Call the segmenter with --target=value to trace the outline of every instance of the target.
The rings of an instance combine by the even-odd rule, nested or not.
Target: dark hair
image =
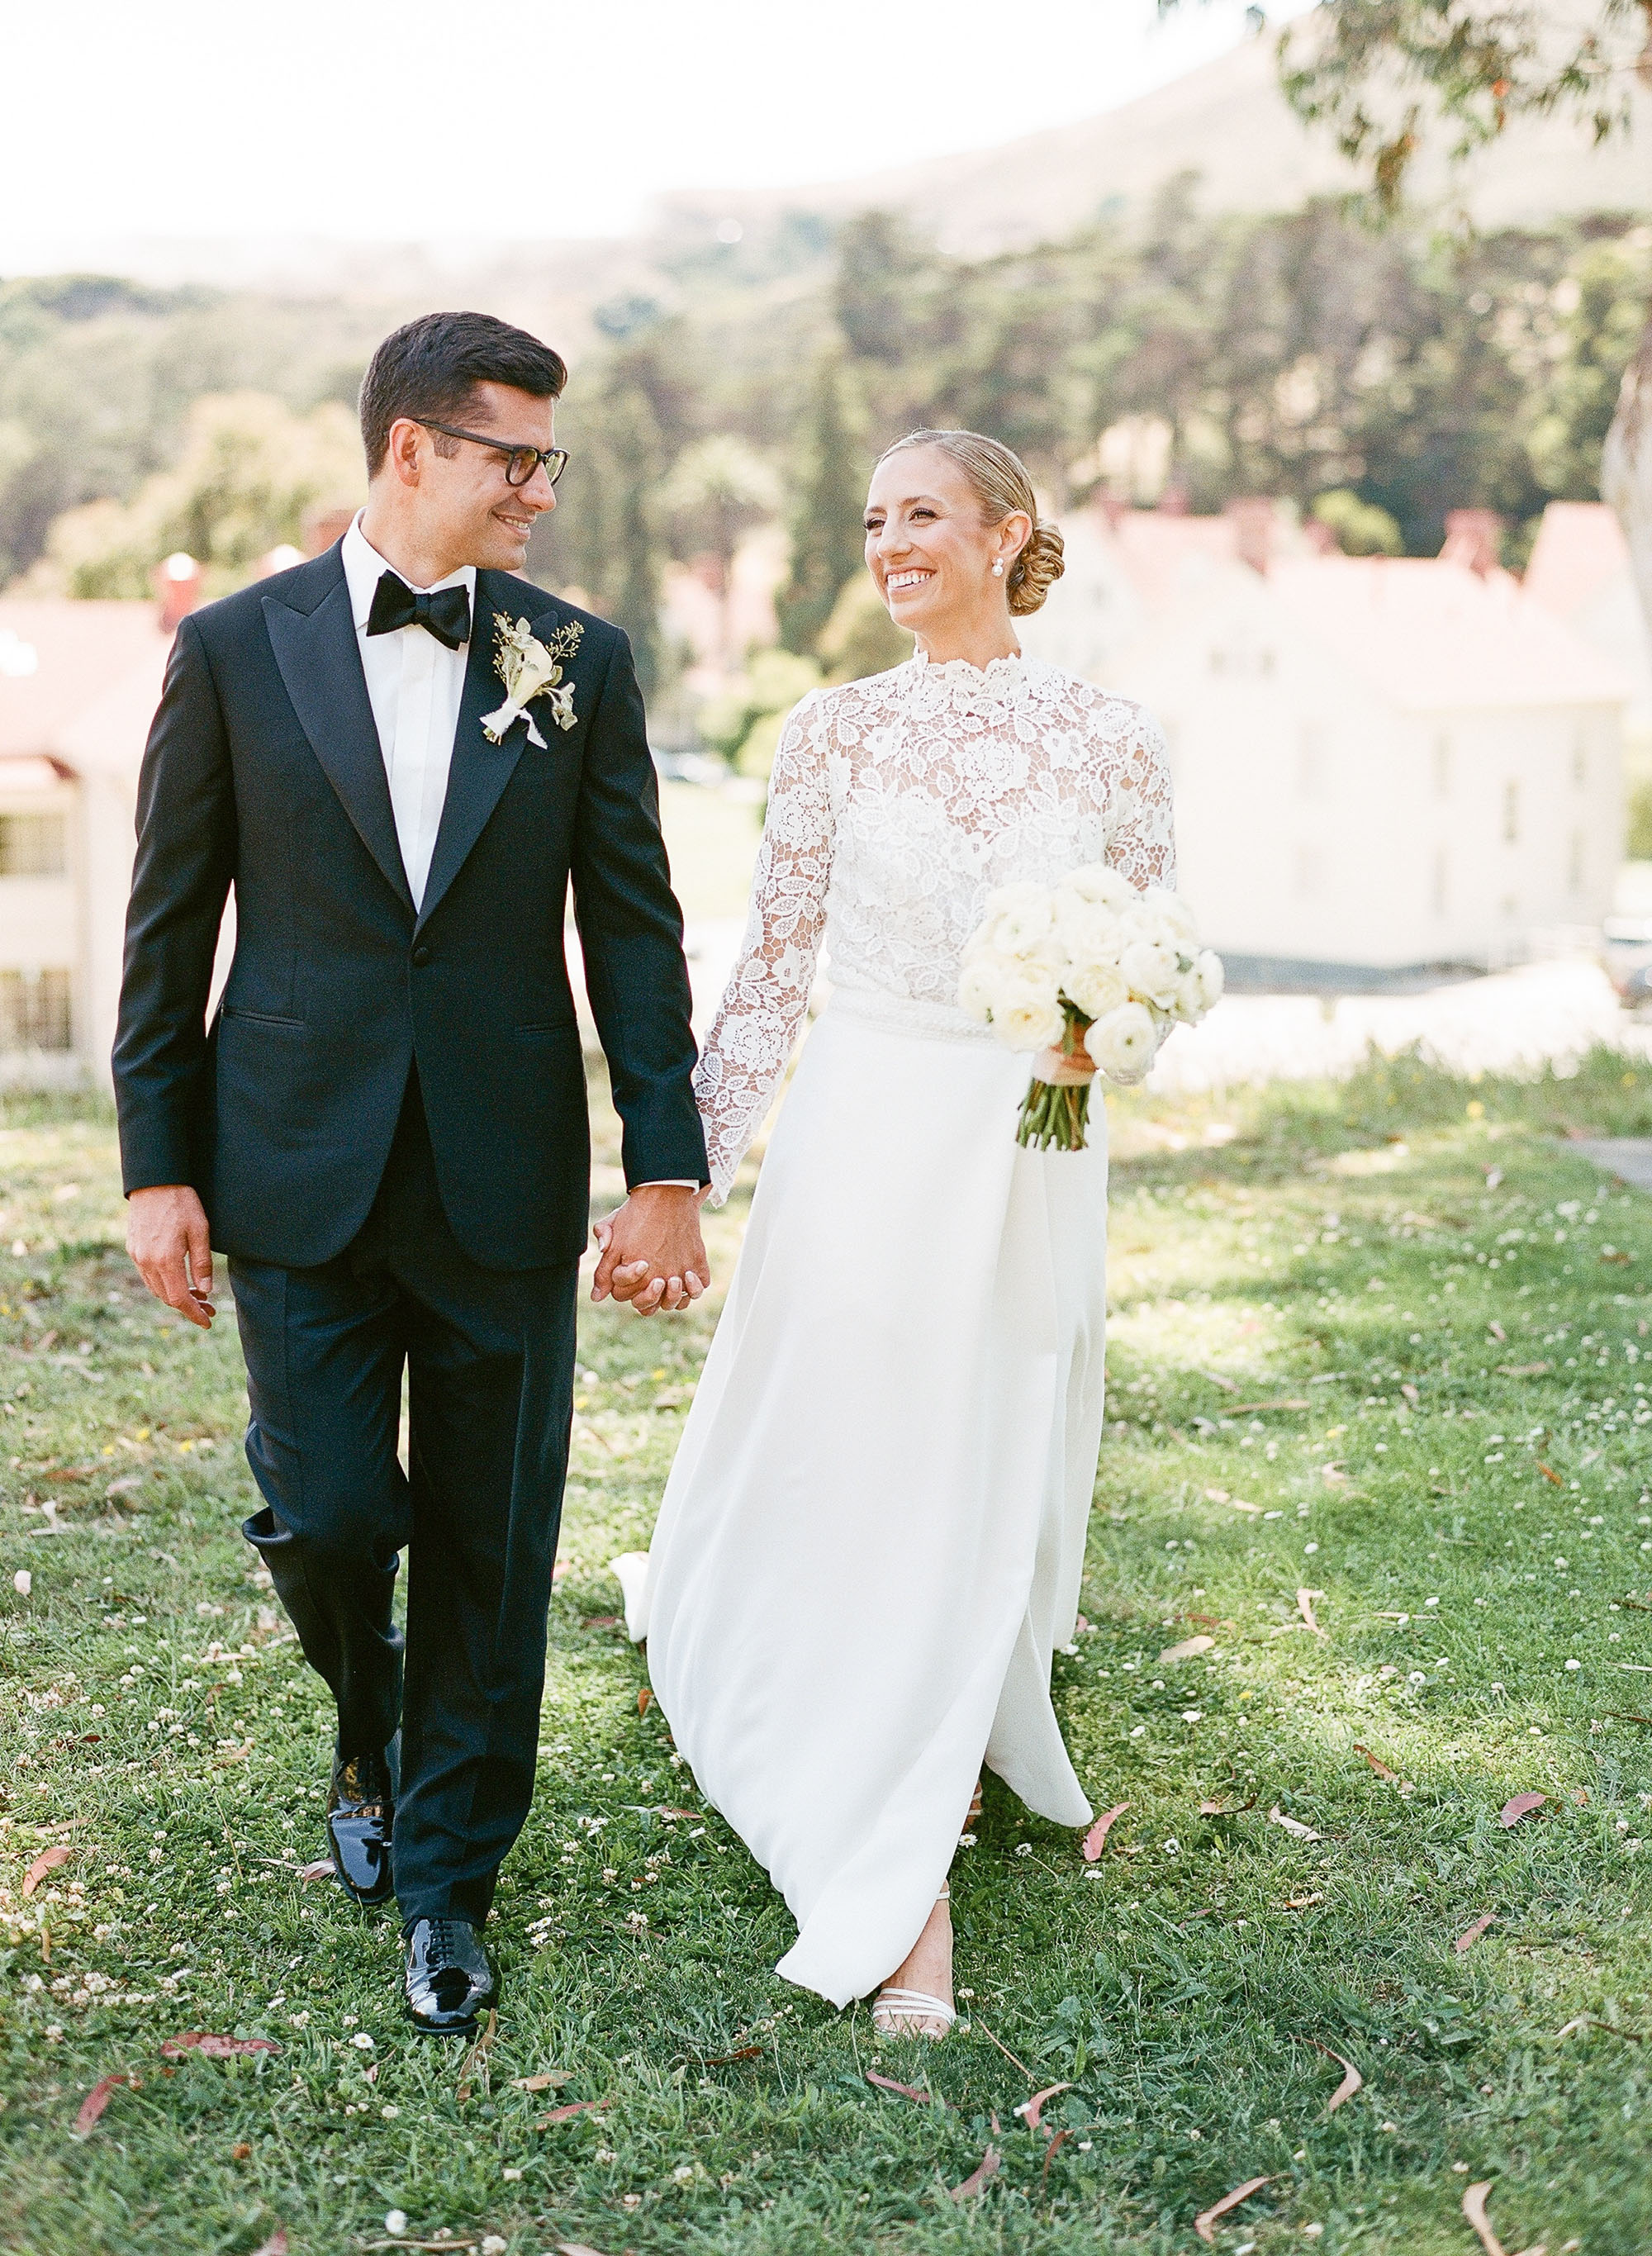
[[[358,411],[370,478],[384,463],[392,423],[399,418],[462,420],[469,412],[477,385],[487,382],[512,386],[539,398],[560,397],[567,380],[566,364],[555,351],[525,331],[484,314],[453,310],[422,316],[393,331],[376,349],[361,385]]]

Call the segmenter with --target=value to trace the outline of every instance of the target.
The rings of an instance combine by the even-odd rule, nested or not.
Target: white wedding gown
[[[696,1075],[717,1198],[766,1116],[799,1032],[823,939],[835,991],[807,1043],[766,1156],[738,1265],[685,1428],[649,1554],[617,1563],[658,1698],[701,1788],[772,1874],[801,1928],[779,1972],[841,2006],[885,1981],[913,1947],[948,1871],[982,1758],[1035,1813],[1077,1828],[1091,1816],[1050,1704],[1051,1652],[1072,1637],[1104,1411],[1105,1109],[1097,1101],[1086,1153],[1023,1151],[1013,1138],[1030,1067],[955,1006],[961,951],[992,887],[1105,859],[1137,885],[1174,884],[1170,795],[1160,730],[1139,707],[1034,659],[928,666],[919,658],[882,676],[810,694],[790,717],[778,751],[746,939]]]

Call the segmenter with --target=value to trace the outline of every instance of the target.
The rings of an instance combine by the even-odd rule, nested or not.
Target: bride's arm
[[[1158,722],[1142,707],[1130,707],[1128,725],[1109,745],[1106,862],[1140,891],[1154,885],[1173,891],[1177,882],[1171,782],[1165,739]]]
[[[723,1203],[745,1152],[768,1111],[805,1013],[820,948],[832,852],[832,820],[826,769],[825,718],[818,693],[810,693],[790,716],[777,747],[745,941],[693,1080],[704,1127],[714,1204]]]

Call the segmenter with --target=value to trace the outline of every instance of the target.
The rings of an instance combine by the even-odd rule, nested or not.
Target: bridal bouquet
[[[1174,892],[1154,886],[1140,892],[1109,866],[1096,863],[1070,872],[1052,887],[1025,881],[999,888],[988,897],[985,917],[964,949],[958,1001],[1013,1051],[1040,1053],[1018,1126],[1019,1144],[1077,1151],[1086,1145],[1090,1080],[1096,1070],[1122,1082],[1139,1081],[1149,1069],[1164,1032],[1174,1023],[1197,1023],[1214,1005],[1223,991],[1223,968],[1214,951],[1201,947],[1192,913]]]

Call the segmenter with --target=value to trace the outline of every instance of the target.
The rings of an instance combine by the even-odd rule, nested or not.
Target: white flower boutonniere
[[[529,742],[544,750],[546,743],[527,708],[535,699],[547,698],[554,723],[565,730],[575,726],[572,683],[563,684],[561,661],[574,658],[582,636],[582,624],[574,620],[564,624],[545,642],[534,637],[526,618],[512,619],[501,615],[495,620],[495,670],[507,691],[505,703],[483,718],[482,726],[490,741],[497,744],[519,718],[526,718]]]

